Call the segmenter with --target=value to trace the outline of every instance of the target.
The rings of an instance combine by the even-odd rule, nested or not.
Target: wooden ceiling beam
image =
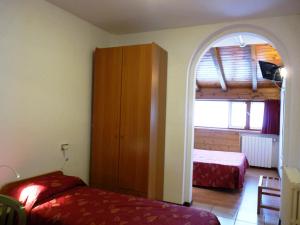
[[[221,87],[223,91],[227,91],[227,86],[225,78],[225,75],[221,58],[218,48],[212,48],[211,47],[210,52],[212,56],[213,62],[217,71],[218,76]]]
[[[255,45],[251,45],[251,65],[252,81],[252,89],[253,91],[257,91],[257,62],[256,47]]]

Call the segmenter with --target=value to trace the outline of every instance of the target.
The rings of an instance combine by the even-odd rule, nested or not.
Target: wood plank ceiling
[[[250,87],[254,91],[262,87],[273,87],[272,81],[263,79],[258,62],[259,60],[273,63],[277,65],[283,65],[281,58],[276,50],[270,44],[259,44],[257,45],[248,45],[244,47],[237,46],[215,47],[211,48],[200,60],[196,67],[196,79],[197,89],[206,88],[220,88],[224,91],[226,91],[230,88]]]

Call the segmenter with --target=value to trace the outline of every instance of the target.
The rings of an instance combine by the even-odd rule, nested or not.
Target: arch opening
[[[192,180],[193,166],[192,153],[194,146],[194,129],[193,124],[196,78],[196,68],[199,61],[211,47],[219,45],[221,43],[226,44],[226,40],[231,39],[240,35],[245,36],[262,41],[271,45],[278,51],[285,66],[289,72],[289,66],[288,59],[285,47],[273,34],[266,30],[252,25],[246,25],[242,24],[240,25],[234,25],[223,28],[211,34],[201,43],[192,56],[188,69],[188,74],[186,103],[185,138],[185,169],[184,192],[184,202],[192,202]],[[283,157],[283,164],[285,164],[285,157],[288,153],[288,142],[286,141],[287,133],[286,129],[282,126],[280,143],[279,144],[280,148],[285,150]],[[288,119],[281,115],[281,124],[286,125]],[[285,87],[289,79],[284,78]],[[286,101],[288,100],[285,96]]]

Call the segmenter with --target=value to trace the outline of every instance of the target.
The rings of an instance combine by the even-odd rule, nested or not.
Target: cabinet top
[[[139,44],[126,45],[116,46],[109,47],[99,48],[97,46],[96,50],[99,49],[111,49],[118,48],[133,47],[140,47],[145,46],[143,47],[150,46],[155,46],[159,48],[164,51],[167,51],[164,49],[159,45],[154,42],[151,43]]]

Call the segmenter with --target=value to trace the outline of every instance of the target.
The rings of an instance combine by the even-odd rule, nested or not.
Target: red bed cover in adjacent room
[[[243,187],[244,179],[245,174],[246,170],[249,166],[246,156],[242,153],[205,150],[194,149],[193,154],[193,186],[209,187],[213,187],[233,189],[238,189]]]
[[[55,173],[55,174],[45,176],[22,183],[8,191],[8,194],[17,199],[24,204],[28,215],[28,224],[31,225],[142,225],[146,224],[155,225],[221,225],[215,215],[209,212],[201,210],[142,198],[110,192],[98,189],[88,187],[78,178]]]

